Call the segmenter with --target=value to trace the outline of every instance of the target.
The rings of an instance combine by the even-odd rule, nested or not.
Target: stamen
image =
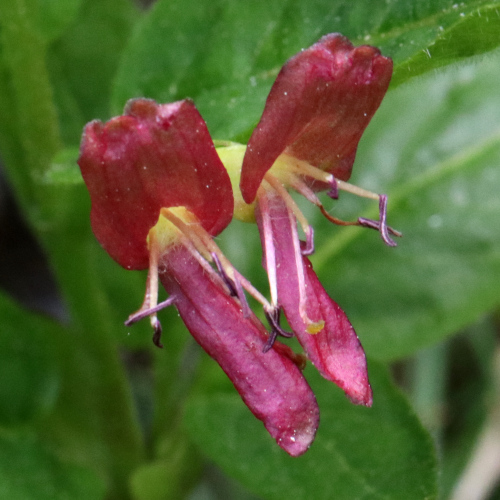
[[[302,255],[307,256],[311,255],[313,254],[315,250],[314,243],[314,230],[311,225],[310,227],[309,225],[309,229],[306,233],[306,241],[305,243],[301,241],[301,251]]]
[[[333,216],[328,213],[317,196],[300,177],[295,175],[290,178],[290,186],[319,208],[322,214],[331,222],[337,225],[344,226],[360,226],[374,229],[380,232],[383,240],[389,247],[398,245],[390,238],[389,233],[397,237],[401,237],[402,233],[394,229],[386,224],[387,212],[387,195],[378,195],[341,181],[336,180],[331,176],[331,180],[336,184],[347,188],[346,190],[357,195],[377,199],[379,202],[379,213],[380,220],[378,221],[361,217],[356,221],[344,221]],[[303,250],[303,255],[307,255]]]
[[[293,205],[287,202],[291,197],[278,180],[266,175],[263,187],[259,188],[263,191],[258,197],[264,236],[264,244],[266,260],[266,267],[268,274],[271,290],[271,294],[273,294],[273,287],[276,287],[276,298],[273,298],[273,304],[278,304],[277,295],[277,276],[276,262],[274,255],[274,241],[272,225],[269,216],[270,211],[269,206],[269,196],[277,196],[283,202],[288,218],[287,226],[291,232],[291,240],[293,243],[293,249],[299,294],[299,313],[309,333],[316,333],[324,328],[324,321],[315,322],[308,317],[306,307],[306,291],[304,267],[301,248],[301,243],[298,235],[296,215],[293,209]],[[306,235],[309,234],[309,240],[312,236],[307,226]],[[273,260],[269,259],[269,254],[273,254]],[[268,185],[267,190],[265,185],[267,182]]]
[[[131,314],[125,322],[125,326],[129,326],[145,318],[146,317],[156,313],[161,310],[174,304],[176,299],[175,300],[175,296],[171,296],[164,301],[160,303],[154,307],[144,310],[140,310],[135,313]]]
[[[307,199],[308,201],[317,206],[319,206],[321,203],[316,195],[312,189],[304,182],[300,176],[295,175],[292,177],[290,177],[290,186],[296,191]]]
[[[270,311],[265,311],[265,315],[271,327],[271,331],[268,340],[263,349],[264,353],[270,350],[275,342],[278,335],[282,336],[286,338],[291,338],[294,334],[285,330],[281,327],[280,322],[280,316],[281,312],[279,308],[277,307]]]
[[[395,236],[400,237],[402,236],[402,233],[393,229],[386,224],[387,210],[387,195],[380,195],[379,206],[379,221],[374,221],[370,219],[360,218],[358,220],[360,226],[366,227],[375,229],[379,231],[384,242],[389,246],[397,246],[396,242],[390,238],[389,233]]]
[[[271,349],[275,342],[278,334],[276,330],[272,329],[271,330],[268,339],[262,350],[263,354],[267,352]]]
[[[322,205],[318,205],[322,214],[331,222],[340,226],[359,226],[374,229],[380,232],[383,240],[388,246],[398,246],[389,236],[388,233],[401,238],[402,233],[386,225],[385,218],[383,222],[360,217],[357,221],[344,221],[330,215]]]
[[[199,225],[199,223],[188,224],[179,217],[173,213],[170,209],[166,208],[162,208],[160,213],[164,217],[177,227],[194,245],[198,251],[206,260],[211,261],[211,257],[206,245],[202,238],[201,239],[199,235],[196,230]]]
[[[283,163],[288,167],[286,168],[293,170],[297,174],[301,176],[308,177],[321,182],[326,183],[331,185],[333,176],[329,173],[324,171],[319,168],[315,167],[304,161],[290,156],[286,154],[283,154],[279,157],[283,159]]]
[[[236,289],[235,284],[229,277],[223,268],[219,258],[218,257],[215,253],[211,253],[213,259],[216,265],[219,274],[228,288],[231,296],[236,297],[238,296],[238,293]]]
[[[226,277],[236,284],[239,282],[242,287],[252,296],[266,308],[272,307],[264,296],[253,287],[250,282],[243,277],[232,265],[213,240],[211,235],[198,223],[187,224],[169,210],[164,208],[160,212],[183,233],[185,237],[196,249],[206,261],[212,262],[213,258],[213,254],[217,255],[221,269],[223,269]],[[238,294],[243,307],[247,312],[251,309],[245,306],[246,299],[243,298],[245,294]]]
[[[322,204],[321,203],[317,206],[319,207],[322,214],[326,219],[335,224],[341,226],[356,226],[361,225],[358,218],[358,221],[345,221],[337,218],[329,214]]]
[[[272,175],[267,173],[265,177],[265,181],[274,189],[283,200],[288,208],[288,209],[292,211],[295,217],[301,226],[307,236],[310,226],[306,218],[296,203],[281,182]]]
[[[326,194],[331,198],[335,200],[337,200],[339,196],[339,188],[338,183],[332,173],[331,177],[331,181],[329,182],[330,186],[330,190]]]
[[[331,222],[337,225],[344,226],[361,226],[374,229],[381,232],[383,241],[390,246],[396,246],[396,243],[389,237],[388,233],[401,238],[402,233],[386,225],[387,209],[387,195],[377,195],[379,200],[380,221],[376,221],[360,217],[357,221],[344,221],[333,216],[328,213],[315,193],[302,181],[295,176],[291,185],[297,191],[318,207],[323,215]],[[383,225],[380,224],[383,219]],[[303,250],[303,255],[306,255]]]
[[[331,173],[324,171],[319,168],[315,167],[304,161],[282,154],[284,164],[286,164],[289,169],[294,170],[296,174],[316,180],[330,185],[331,189],[327,194],[335,199],[338,197],[338,189],[342,190],[358,196],[375,200],[379,200],[379,195],[367,190],[341,180],[335,179]],[[335,191],[337,191],[337,196],[335,196]]]
[[[228,276],[223,267],[221,263],[219,258],[216,253],[211,253],[212,257],[216,265],[219,274],[228,288],[231,296],[238,298],[242,306],[244,317],[250,317],[251,314],[251,310],[248,303],[243,289],[240,281],[236,275],[234,281]]]
[[[146,290],[144,300],[140,309],[129,317],[125,323],[127,326],[146,316],[150,316],[150,323],[154,330],[153,341],[158,347],[163,347],[160,340],[162,330],[161,325],[157,317],[156,312],[164,306],[158,308],[157,299],[158,301],[158,272],[159,250],[155,229],[151,229],[149,236],[149,254],[150,262],[146,286]]]
[[[160,321],[158,320],[156,316],[154,316],[154,322],[152,317],[151,325],[153,326],[154,332],[152,339],[154,344],[155,345],[159,348],[163,348],[163,344],[161,342],[162,329]]]
[[[345,191],[358,196],[378,201],[380,196],[379,194],[375,193],[346,182],[340,180],[336,180],[337,186],[338,184],[338,189]]]
[[[374,229],[380,232],[381,230],[381,225],[380,221],[378,221],[370,219],[360,217],[359,219],[358,217],[358,224],[356,225],[359,225],[363,227],[370,228]],[[389,226],[384,226],[387,231],[387,232],[397,237],[402,237],[403,235],[401,232],[396,230]]]
[[[277,307],[270,311],[265,311],[265,315],[272,329],[276,330],[277,334],[283,337],[288,338],[293,337],[293,333],[283,329],[280,324],[281,309]]]
[[[380,229],[380,233],[383,240],[387,245],[392,246],[397,246],[396,242],[389,237],[387,223],[386,224],[387,212],[387,195],[381,193],[379,200],[379,211]]]
[[[277,306],[278,294],[277,287],[276,258],[273,237],[272,225],[269,214],[270,213],[269,202],[268,198],[265,193],[265,190],[261,187],[259,191],[262,189],[264,191],[262,195],[258,195],[258,207],[261,216],[262,226],[264,256],[270,289],[271,302],[274,305],[268,309],[271,310]]]

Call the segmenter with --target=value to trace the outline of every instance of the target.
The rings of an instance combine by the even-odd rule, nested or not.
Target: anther
[[[160,321],[155,317],[151,322],[153,327],[154,331],[152,339],[154,344],[159,348],[163,348],[163,344],[161,342],[162,329]]]
[[[331,198],[335,200],[337,200],[339,196],[339,192],[338,183],[334,176],[332,174],[329,180],[330,189],[327,193],[327,195]]]
[[[370,219],[360,218],[358,220],[359,225],[370,228],[375,229],[379,231],[383,241],[389,246],[393,247],[397,245],[395,241],[390,238],[389,233],[400,238],[403,234],[393,229],[386,224],[387,211],[387,195],[380,195],[379,202],[379,221],[374,221]]]
[[[271,349],[278,335],[287,338],[293,337],[293,333],[285,330],[281,327],[280,322],[281,310],[277,307],[269,311],[264,311],[267,320],[271,327],[271,331],[267,342],[263,349],[264,353]]]
[[[211,255],[214,261],[217,268],[217,271],[229,290],[230,296],[238,298],[241,304],[243,312],[243,316],[247,318],[251,316],[251,310],[246,298],[241,282],[238,277],[236,272],[234,280],[230,278],[224,269],[221,262],[219,258],[214,251]]]
[[[138,312],[131,314],[125,322],[125,326],[129,326],[137,322],[146,317],[150,316],[167,307],[175,303],[175,296],[171,296],[171,297],[151,308],[140,310]]]
[[[227,274],[222,265],[219,258],[215,252],[212,252],[211,255],[215,263],[218,272],[224,282],[229,290],[230,295],[234,297],[238,297],[239,295],[234,282]]]

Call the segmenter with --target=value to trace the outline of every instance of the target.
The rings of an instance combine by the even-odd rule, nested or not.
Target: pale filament
[[[296,203],[281,182],[277,179],[272,174],[266,173],[264,178],[264,182],[267,182],[278,194],[282,198],[286,205],[288,209],[292,211],[295,217],[300,224],[305,234],[307,234],[309,230],[309,224],[306,218]]]
[[[321,203],[319,199],[312,189],[308,187],[306,183],[302,179],[299,175],[293,175],[290,179],[290,185],[295,191],[303,196],[310,202],[314,205],[320,207]]]
[[[169,210],[163,207],[161,214],[176,226],[189,240],[193,241],[196,248],[206,261],[213,262],[212,253],[216,254],[225,272],[235,283],[240,282],[243,288],[253,297],[264,306],[265,310],[273,310],[273,308],[267,299],[257,290],[252,286],[250,282],[239,273],[225,256],[212,238],[199,223],[187,224]]]
[[[262,220],[264,239],[265,257],[272,304],[277,307],[278,302],[277,279],[276,258],[274,248],[273,236],[271,227],[271,223],[269,215],[268,199],[263,188],[262,186],[258,189],[264,191],[261,196],[257,195],[258,196]]]
[[[397,244],[389,237],[389,233],[399,237],[403,234],[386,225],[386,214],[387,196],[373,193],[353,185],[337,180],[333,181],[333,176],[313,167],[301,161],[301,165],[305,165],[308,170],[308,175],[314,171],[318,171],[322,173],[324,177],[321,182],[326,182],[330,176],[330,182],[335,182],[337,187],[356,195],[378,200],[379,202],[379,222],[363,218],[358,218],[358,220],[353,222],[344,221],[330,215],[324,207],[319,199],[310,187],[306,183],[303,179],[303,172],[295,165],[294,172],[288,176],[289,185],[308,200],[319,208],[324,216],[332,223],[343,226],[363,226],[378,230],[381,234],[383,241],[390,246],[394,246]],[[319,175],[315,178],[319,179]]]
[[[341,180],[335,179],[333,175],[309,164],[301,160],[289,156],[286,161],[289,166],[298,174],[329,184],[330,184],[335,180],[339,189],[361,197],[375,200],[379,200],[380,195]]]
[[[127,326],[134,323],[149,315],[151,325],[154,331],[153,338],[153,342],[159,347],[163,347],[160,340],[162,331],[161,324],[157,317],[157,311],[173,302],[169,299],[158,306],[158,274],[159,252],[159,246],[156,239],[156,233],[153,229],[149,235],[149,269],[146,284],[146,291],[143,303],[138,311],[130,315],[125,323]]]
[[[156,235],[155,231],[151,231],[150,238],[149,267],[146,288],[145,298],[140,310],[145,310],[154,308],[158,302],[158,273],[159,251],[156,241]],[[150,315],[150,322],[153,329],[156,329],[158,322],[156,313]]]
[[[287,213],[292,234],[292,239],[294,248],[295,264],[297,272],[299,295],[299,313],[303,321],[306,325],[306,330],[310,333],[316,333],[324,328],[324,321],[316,322],[310,319],[307,314],[306,305],[307,305],[306,296],[305,273],[297,228],[297,214],[295,208],[308,226],[303,230],[307,233],[309,227],[307,221],[300,210],[284,187],[281,182],[271,175],[266,175],[261,189],[271,188],[277,196],[283,200],[287,209]],[[265,242],[266,267],[267,269],[273,303],[277,305],[277,273],[272,230],[270,226],[269,218],[267,210],[262,210],[263,227]],[[262,195],[259,202],[267,204],[267,195]]]
[[[306,309],[306,293],[303,262],[300,247],[300,242],[297,231],[296,217],[292,210],[287,206],[288,217],[290,222],[289,222],[292,232],[292,238],[294,246],[295,262],[297,272],[299,293],[299,313],[304,323],[308,326],[314,322],[308,317]]]
[[[179,217],[175,215],[172,211],[167,208],[162,208],[160,212],[162,216],[166,218],[170,222],[182,233],[187,236],[197,250],[207,261],[211,262],[212,258],[205,242],[196,232],[196,227],[200,225],[197,223],[190,224],[185,222]]]

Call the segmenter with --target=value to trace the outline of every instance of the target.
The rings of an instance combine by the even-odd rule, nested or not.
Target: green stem
[[[26,170],[14,173],[15,177],[24,176],[23,184],[31,184],[31,194],[35,196],[34,183],[36,178],[40,178],[48,167],[53,156],[60,147],[60,136],[56,109],[53,102],[52,89],[46,65],[46,45],[36,25],[35,13],[38,3],[34,0],[0,0],[0,8],[2,53],[7,67],[10,72],[11,85],[15,106],[17,134],[23,149]]]
[[[100,277],[94,261],[93,250],[96,246],[89,229],[87,196],[82,186],[70,188],[47,186],[43,184],[43,178],[54,155],[61,147],[57,113],[46,63],[46,45],[37,27],[35,14],[39,3],[35,0],[0,0],[1,45],[3,88],[11,93],[0,101],[10,101],[10,129],[16,132],[10,138],[4,134],[1,145],[12,152],[19,145],[23,151],[5,158],[8,173],[23,208],[48,253],[54,270],[69,305],[73,323],[70,331],[72,346],[68,345],[67,357],[82,362],[81,366],[70,367],[61,351],[63,370],[74,370],[77,375],[68,393],[67,405],[78,404],[78,399],[85,386],[92,388],[88,400],[89,406],[79,415],[72,414],[65,425],[79,427],[81,422],[90,418],[98,423],[94,432],[99,445],[106,448],[105,454],[112,482],[112,494],[119,498],[127,497],[127,478],[143,457],[143,446],[125,374],[119,359],[107,304],[100,287]],[[85,372],[90,379],[78,378]]]

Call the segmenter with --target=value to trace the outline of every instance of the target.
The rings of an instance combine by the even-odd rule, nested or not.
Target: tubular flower
[[[315,204],[330,221],[342,225],[359,225],[379,230],[383,240],[390,246],[396,245],[389,235],[401,235],[385,224],[387,196],[374,194],[347,183],[350,176],[358,143],[362,134],[386,93],[392,73],[392,60],[382,56],[376,48],[367,46],[353,47],[348,39],[338,34],[329,34],[309,48],[292,57],[280,71],[267,99],[263,114],[246,147],[236,144],[218,150],[235,183],[241,166],[240,186],[242,199],[236,198],[235,215],[245,220],[256,217],[264,252],[263,263],[269,277],[272,305],[283,310],[289,324],[308,357],[325,378],[338,384],[355,404],[372,405],[372,393],[368,378],[365,355],[357,336],[345,314],[329,296],[318,280],[307,257],[314,252],[313,230],[287,191],[290,187]],[[376,221],[361,218],[354,222],[344,222],[329,215],[315,193],[326,189],[330,197],[337,199],[339,189],[379,200],[380,220]],[[303,229],[307,241],[300,242],[297,221]],[[266,347],[273,345],[271,338]],[[282,331],[276,329],[274,337]]]
[[[304,360],[282,344],[276,343],[266,352],[269,336],[265,328],[251,312],[245,300],[244,289],[262,303],[269,318],[276,323],[277,310],[233,268],[211,238],[228,226],[233,214],[233,198],[230,180],[216,152],[205,123],[192,103],[186,100],[161,106],[148,99],[137,99],[128,102],[124,114],[104,124],[97,121],[89,123],[84,130],[79,165],[91,198],[91,224],[97,239],[112,258],[127,269],[149,269],[145,298],[142,307],[127,320],[126,325],[149,316],[154,330],[154,342],[160,346],[161,326],[155,314],[163,307],[174,305],[194,338],[210,356],[216,360],[231,380],[248,407],[287,453],[295,457],[305,452],[314,439],[319,419],[316,400],[299,367]],[[169,295],[167,301],[157,304],[158,282],[163,284]]]

